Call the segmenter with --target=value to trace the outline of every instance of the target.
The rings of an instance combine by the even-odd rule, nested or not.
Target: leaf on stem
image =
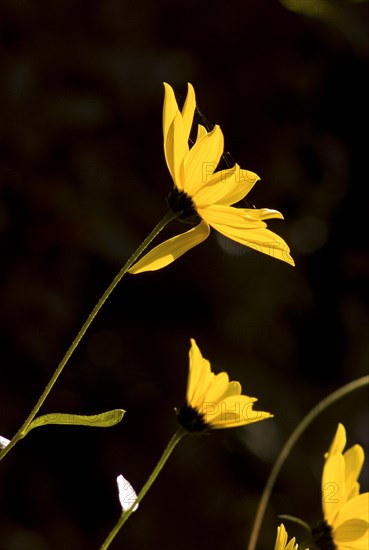
[[[37,417],[31,422],[23,436],[24,437],[28,432],[34,428],[50,424],[67,425],[78,425],[94,427],[110,427],[119,423],[122,419],[125,413],[125,411],[121,409],[116,409],[109,411],[94,415],[80,415],[65,413],[53,413]]]

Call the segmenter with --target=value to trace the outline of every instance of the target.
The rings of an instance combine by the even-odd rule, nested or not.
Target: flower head
[[[325,455],[325,461],[322,478],[322,502],[324,521],[312,530],[314,543],[321,550],[367,550],[369,546],[369,492],[360,494],[360,486],[358,480],[364,461],[364,452],[361,446],[356,444],[343,453],[346,443],[346,433],[343,425],[339,424],[334,438],[328,451]]]
[[[174,186],[168,198],[169,207],[177,216],[179,220],[197,224],[193,229],[172,238],[157,246],[131,267],[129,271],[133,274],[161,269],[207,238],[210,232],[210,227],[232,240],[294,265],[288,246],[279,236],[267,229],[264,220],[271,218],[284,218],[277,210],[248,208],[236,208],[231,206],[245,197],[260,178],[254,173],[240,168],[237,164],[230,169],[215,171],[224,151],[224,141],[222,132],[219,126],[215,125],[212,131],[208,132],[205,127],[198,124],[196,142],[190,148],[189,141],[196,106],[195,93],[192,85],[188,83],[188,92],[182,111],[178,107],[173,90],[170,85],[164,83],[165,91],[163,119],[164,150],[166,161]]]
[[[295,538],[290,539],[290,541],[288,541],[288,535],[286,530],[283,524],[282,524],[278,526],[277,531],[277,535],[274,550],[298,550],[298,545],[295,541]]]
[[[241,426],[272,417],[270,413],[253,410],[253,404],[258,399],[241,394],[242,389],[240,383],[235,381],[229,381],[228,373],[222,372],[216,375],[211,370],[211,366],[208,360],[204,358],[194,339],[191,339],[191,346],[189,354],[189,372],[185,405],[178,412],[178,420],[181,425],[190,432],[203,432],[209,429],[216,429]]]

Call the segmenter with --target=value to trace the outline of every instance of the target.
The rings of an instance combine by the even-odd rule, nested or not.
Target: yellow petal
[[[202,136],[193,146],[190,150],[184,161],[185,179],[185,183],[184,190],[192,197],[202,187],[207,184],[207,174],[214,172],[218,164],[224,149],[224,140],[220,127],[216,125],[212,131]]]
[[[188,145],[186,142],[183,126],[182,114],[178,111],[168,131],[166,141],[164,144],[164,148],[167,164],[173,180],[178,189],[183,190],[185,182],[184,177],[184,159],[188,151]]]
[[[344,544],[350,542],[357,541],[357,539],[361,539],[367,535],[369,531],[369,522],[361,519],[350,519],[341,524],[339,527],[334,529],[333,536],[335,543],[339,545],[342,543]],[[361,547],[364,548],[364,546]]]
[[[357,541],[352,541],[348,543],[340,543],[338,547],[337,545],[337,550],[367,550],[369,547],[369,538],[367,535],[362,538],[355,540]]]
[[[206,129],[203,125],[199,124],[198,125],[198,130],[196,140],[197,141],[203,137],[203,136],[207,134],[207,130]]]
[[[351,486],[351,488],[347,494],[347,500],[354,498],[359,495],[360,491],[360,484],[357,482]]]
[[[204,396],[208,390],[212,383],[215,376],[211,369],[210,363],[207,359],[203,358],[202,361],[202,368],[199,376],[198,383],[194,389],[191,401],[188,401],[188,404],[202,413],[205,405],[206,406],[210,403],[205,401]]]
[[[226,372],[222,372],[214,376],[213,380],[211,385],[204,396],[204,400],[211,402],[218,402],[223,394],[226,392],[228,386],[229,380],[228,374]]]
[[[197,208],[201,216],[209,222],[207,223],[218,223],[243,228],[247,222],[250,228],[262,227],[266,227],[266,223],[262,220],[274,218],[283,219],[283,215],[278,211],[264,208],[260,209],[239,208],[218,204],[214,204],[204,208],[199,207]]]
[[[222,406],[221,404],[226,398],[231,397],[240,396],[241,392],[241,386],[239,382],[228,382],[228,377],[227,373],[223,372],[216,375],[212,374],[212,378],[207,380],[208,385],[206,391],[203,389],[207,386],[202,381],[198,382],[198,386],[202,388],[194,394],[192,398],[192,405],[200,412],[211,419],[220,412]]]
[[[186,398],[189,405],[201,412],[202,410],[203,397],[208,388],[211,384],[214,378],[214,374],[211,371],[210,361],[204,359],[194,339],[191,339],[191,347],[189,355],[189,374]]]
[[[186,99],[182,110],[183,126],[184,138],[188,144],[191,129],[193,122],[193,120],[196,104],[195,94],[193,86],[188,82],[188,91]]]
[[[219,395],[219,400],[223,400],[227,398],[228,397],[241,395],[242,389],[241,384],[237,381],[230,381],[227,386],[224,393],[220,396]]]
[[[233,227],[234,228],[245,229],[266,228],[266,223],[254,216],[249,216],[249,209],[244,209],[223,205],[213,204],[213,205],[203,208],[197,206],[197,210],[200,216],[210,224],[215,227],[216,224]]]
[[[274,550],[298,550],[298,546],[295,541],[295,537],[291,538],[291,539],[288,543],[288,535],[285,528],[283,524],[281,524],[277,529],[277,535]],[[305,549],[308,550],[310,549]]]
[[[356,484],[362,468],[364,461],[364,451],[360,445],[355,445],[344,453],[345,467],[346,479],[345,483],[346,487],[346,493],[347,499],[354,492],[356,488]]]
[[[202,187],[194,194],[193,199],[196,205],[200,206],[207,206],[212,204],[229,205],[236,203],[246,196],[255,184],[261,178],[251,171],[241,169],[237,163],[233,168],[216,172],[213,175],[211,171],[211,165],[208,166],[209,171],[203,175],[206,176],[207,185]]]
[[[176,236],[162,243],[154,248],[139,260],[129,269],[129,273],[136,274],[148,271],[154,271],[162,268],[168,265],[178,258],[186,252],[206,239],[209,234],[209,227],[203,220],[198,226],[182,234]]]
[[[277,535],[274,550],[284,550],[286,546],[288,537],[286,530],[283,524],[281,524],[277,529]]]
[[[257,411],[253,410],[253,404],[257,399],[243,395],[238,395],[225,398],[219,402],[216,411],[210,411],[214,414],[208,414],[206,418],[207,422],[214,428],[223,428],[241,426],[263,420],[272,416],[269,412]]]
[[[344,488],[345,474],[345,462],[342,454],[337,454],[337,453],[330,456],[326,461],[323,469],[322,482],[322,502],[324,517],[329,525],[334,526],[337,514],[345,498]]]
[[[197,345],[195,340],[191,338],[191,347],[189,353],[189,373],[187,387],[186,397],[188,404],[192,404],[194,392],[198,384],[199,379],[203,368],[202,355],[200,350]]]
[[[172,88],[168,83],[164,83],[165,95],[164,94],[163,117],[163,133],[164,143],[166,143],[167,135],[170,127],[176,115],[179,111],[176,99],[175,98],[174,92]]]
[[[204,219],[216,230],[232,240],[275,258],[283,261],[293,266],[294,262],[290,254],[290,250],[286,242],[280,237],[266,228],[265,223],[260,220],[253,220],[248,217],[244,219],[236,212],[240,209],[215,205],[204,210],[198,209],[199,215]],[[218,219],[227,221],[226,223],[215,221],[222,207],[224,209],[228,208],[228,212],[223,212]]]
[[[325,459],[326,458],[330,455],[336,453],[343,453],[343,451],[346,445],[346,432],[344,426],[340,423],[339,422],[335,435],[328,451],[325,455]]]
[[[247,217],[251,217],[252,218],[261,220],[272,219],[284,219],[283,215],[278,211],[273,209],[264,208],[258,209],[254,208],[252,209],[247,209]]]
[[[369,520],[369,493],[367,492],[359,495],[351,499],[346,502],[340,507],[338,515],[335,522],[335,526],[339,527],[343,523],[351,519],[359,519],[368,522]]]

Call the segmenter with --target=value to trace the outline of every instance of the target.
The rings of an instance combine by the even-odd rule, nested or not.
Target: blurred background
[[[245,550],[260,495],[279,449],[304,415],[330,392],[368,372],[369,340],[367,214],[366,210],[367,162],[369,35],[369,3],[344,0],[257,0],[220,2],[96,0],[91,2],[3,0],[0,6],[0,244],[1,248],[0,291],[0,435],[11,438],[28,414],[89,312],[125,261],[162,217],[171,183],[163,155],[161,122],[164,80],[184,99],[188,81],[194,85],[200,110],[213,123],[221,124],[229,153],[244,168],[257,172],[261,178],[249,197],[255,206],[281,210],[286,221],[272,220],[267,225],[289,242],[297,268],[240,246],[216,234],[162,271],[125,277],[99,315],[43,407],[42,413],[63,412],[88,415],[119,407],[128,411],[120,425],[109,429],[51,426],[34,431],[5,458],[0,467],[0,550],[86,550],[98,548],[120,514],[115,477],[122,473],[139,492],[177,426],[173,408],[183,404],[187,380],[190,337],[194,337],[216,372],[227,369],[232,379],[240,380],[245,393],[259,398],[259,408],[275,413],[274,420],[182,441],[152,489],[111,548],[220,549]],[[317,418],[296,446],[278,478],[261,531],[258,549],[273,549],[279,513],[295,515],[314,525],[321,517],[320,482],[324,454],[340,420],[347,428],[349,445],[360,442],[368,454],[368,391],[362,389],[338,402]],[[165,230],[160,240],[188,228],[175,222]],[[298,526],[288,524],[289,534],[306,537]],[[368,475],[363,472],[362,489],[368,491]]]

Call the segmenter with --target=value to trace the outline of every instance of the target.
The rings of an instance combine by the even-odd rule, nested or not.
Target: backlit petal
[[[166,143],[166,140],[169,129],[175,117],[178,112],[178,107],[172,87],[168,84],[164,82],[165,96],[164,94],[163,117],[163,133],[164,143]]]
[[[369,536],[365,535],[364,537],[347,543],[343,543],[341,542],[338,547],[337,545],[337,550],[367,550],[369,547]]]
[[[204,395],[214,379],[214,375],[211,371],[211,367],[209,361],[204,358],[194,339],[191,339],[191,346],[189,358],[190,368],[186,399],[189,405],[200,410],[202,409],[203,399]]]
[[[241,395],[242,389],[241,384],[237,381],[230,381],[227,386],[224,393],[219,397],[219,400],[223,400],[227,398],[228,397]]]
[[[194,392],[199,383],[200,376],[204,367],[203,362],[203,358],[201,352],[194,339],[191,339],[191,347],[189,353],[189,372],[187,388],[186,399],[190,405],[193,399]]]
[[[277,529],[277,535],[274,550],[284,550],[286,546],[288,537],[286,530],[283,524],[281,524]]]
[[[230,396],[219,402],[216,411],[209,411],[213,414],[207,414],[207,422],[211,424],[212,428],[220,428],[240,426],[256,422],[265,419],[269,418],[273,415],[269,413],[261,411],[257,411],[253,409],[253,403],[255,403],[256,399],[245,395],[239,395],[235,396]]]
[[[369,493],[367,492],[359,495],[349,500],[343,504],[340,508],[335,524],[338,528],[342,522],[352,519],[360,519],[369,522]]]
[[[234,227],[234,228],[247,229],[262,228],[266,227],[266,223],[254,216],[250,216],[249,213],[251,209],[247,209],[235,208],[230,206],[214,204],[206,208],[202,208],[198,207],[197,210],[200,216],[204,219],[211,225],[215,227],[215,224]]]
[[[357,482],[353,484],[348,492],[346,491],[347,500],[351,499],[359,495],[360,491],[360,484]]]
[[[184,165],[185,175],[185,185],[184,189],[191,197],[195,195],[199,189],[207,184],[208,177],[215,171],[223,152],[224,144],[223,134],[217,124],[212,131],[204,135],[193,145],[185,159]]]
[[[298,550],[298,546],[295,542],[295,537],[293,537],[288,543],[285,549],[286,550]],[[309,550],[308,548],[305,550]]]
[[[339,423],[334,437],[332,442],[327,453],[324,454],[325,458],[327,458],[330,454],[339,453],[343,453],[343,451],[346,445],[346,432],[344,426],[340,423]]]
[[[176,236],[158,245],[140,259],[129,269],[129,273],[136,274],[148,271],[154,271],[162,268],[168,265],[178,258],[186,252],[206,239],[209,234],[209,227],[206,222],[202,221],[199,225],[186,232]]]
[[[362,538],[368,534],[369,526],[368,522],[361,519],[355,519],[351,519],[344,522],[337,528],[335,528],[333,534],[334,540],[336,544],[352,542]]]
[[[247,209],[247,216],[252,218],[261,220],[272,219],[284,219],[283,215],[278,211],[273,209],[264,208],[258,209],[255,208],[251,209]]]
[[[188,145],[186,142],[184,133],[182,116],[179,111],[178,111],[168,131],[166,141],[164,147],[167,164],[173,180],[178,189],[183,190],[184,188],[184,159],[188,150]]]
[[[231,205],[239,201],[247,195],[254,185],[260,178],[254,173],[250,171],[241,169],[237,163],[233,168],[225,170],[219,171],[211,175],[209,173],[205,174],[208,177],[206,186],[202,187],[194,194],[193,199],[196,205],[200,206],[207,206],[212,204]]]
[[[291,538],[291,539],[288,543],[288,535],[285,528],[283,524],[281,524],[277,529],[277,535],[274,550],[297,550],[298,546],[295,541],[295,537]]]
[[[188,145],[191,128],[193,123],[193,119],[196,106],[196,102],[194,89],[192,85],[188,82],[188,91],[186,99],[182,110],[183,126],[184,138]]]
[[[346,480],[345,484],[346,486],[346,498],[351,498],[351,494],[355,491],[357,480],[361,472],[364,461],[364,451],[360,445],[355,445],[344,453],[345,466]]]
[[[203,136],[207,134],[207,130],[206,129],[203,125],[199,124],[198,125],[198,130],[196,140],[197,141],[203,137]]]
[[[322,502],[324,517],[329,525],[334,526],[336,517],[344,501],[345,497],[344,489],[345,487],[345,463],[342,454],[337,454],[337,453],[330,456],[326,461],[323,469],[322,482]]]
[[[229,380],[228,374],[226,372],[222,372],[216,375],[215,375],[211,385],[207,390],[206,394],[204,396],[204,400],[211,402],[215,402],[219,401],[221,397],[226,391],[228,386]]]
[[[266,228],[265,223],[260,220],[250,220],[250,217],[244,218],[237,213],[238,209],[227,207],[213,206],[203,210],[198,210],[200,216],[204,219],[216,230],[232,240],[258,251],[288,263],[294,266],[294,262],[290,254],[290,250],[286,242],[280,237]],[[219,208],[228,208],[228,212],[222,213],[220,219],[225,220],[225,223],[214,222],[219,212],[215,210]],[[235,213],[231,213],[233,209]]]

